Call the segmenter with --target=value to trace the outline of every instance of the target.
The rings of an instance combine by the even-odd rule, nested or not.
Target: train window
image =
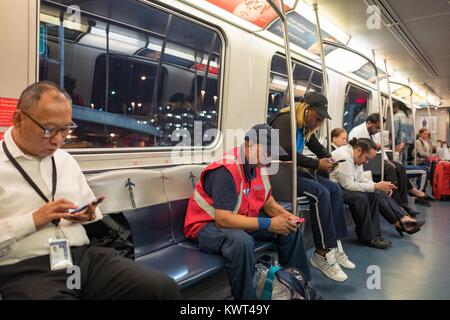
[[[370,98],[370,92],[362,89],[351,84],[347,84],[345,98],[344,112],[343,119],[343,128],[349,133],[352,129],[365,121],[367,117],[368,107],[368,101]]]
[[[269,88],[268,110],[267,115],[268,121],[282,108],[288,105],[288,95],[287,90],[288,84],[286,66],[286,61],[284,57],[277,55],[272,58]],[[296,102],[301,99],[307,91],[321,91],[322,83],[322,73],[318,70],[312,68],[294,60],[293,64],[294,92]]]
[[[64,148],[118,148],[141,147],[171,147],[177,145],[189,134],[192,146],[209,146],[213,141],[204,135],[207,129],[218,129],[222,56],[223,46],[220,34],[211,28],[137,0],[83,1],[54,0],[41,0],[40,27],[41,46],[39,50],[40,62],[39,80],[50,80],[60,85],[71,95],[73,102],[73,117],[79,128],[69,136]],[[199,132],[204,139],[198,139]]]

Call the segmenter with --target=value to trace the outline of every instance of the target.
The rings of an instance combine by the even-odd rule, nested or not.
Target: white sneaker
[[[343,249],[342,244],[340,240],[337,241],[338,247],[335,254],[336,260],[337,263],[341,266],[348,269],[355,269],[355,264],[349,260]]]
[[[338,263],[336,261],[335,253],[335,249],[331,249],[324,257],[316,253],[313,254],[310,258],[310,262],[312,266],[318,269],[329,278],[335,281],[340,282],[344,282],[348,277],[342,270]]]

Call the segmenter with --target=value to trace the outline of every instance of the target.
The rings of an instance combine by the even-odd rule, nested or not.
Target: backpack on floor
[[[255,262],[255,274],[254,278],[257,294],[257,298],[263,300],[306,300],[315,299],[315,293],[309,286],[301,270],[294,267],[281,268],[275,258],[269,255],[263,255]]]

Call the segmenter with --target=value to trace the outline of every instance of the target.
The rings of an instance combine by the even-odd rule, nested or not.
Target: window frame
[[[265,113],[265,117],[267,121],[269,110],[269,97],[271,89],[271,80],[272,74],[278,75],[278,76],[287,78],[287,74],[284,74],[277,71],[272,71],[272,65],[273,59],[277,56],[285,60],[286,58],[283,54],[279,52],[275,52],[269,61],[269,65],[268,82],[267,80],[268,86],[267,85],[268,91],[266,95],[267,99]],[[292,63],[294,64],[293,69],[295,65],[299,65],[306,68],[310,70],[310,74],[308,80],[306,84],[306,93],[312,88],[315,90],[319,87],[313,83],[312,80],[313,77],[316,72],[322,75],[322,80],[323,78],[323,73],[321,69],[312,66],[299,60],[292,58]],[[287,96],[288,86],[283,93],[283,99]],[[320,92],[322,92],[322,86],[321,88]],[[323,80],[322,81],[322,85],[323,87]]]
[[[185,146],[181,147],[173,146],[142,147],[100,148],[69,148],[63,149],[73,155],[112,154],[142,153],[157,152],[170,152],[174,150],[195,151],[214,150],[221,141],[222,137],[221,129],[222,125],[224,93],[224,85],[226,55],[228,44],[227,38],[225,32],[220,27],[202,19],[181,11],[147,1],[135,0],[135,1],[158,10],[160,10],[184,20],[208,29],[215,33],[221,44],[220,61],[220,72],[217,76],[218,84],[217,119],[217,134],[212,142],[206,146]],[[164,35],[153,31],[120,21],[106,17],[90,12],[81,10],[81,14],[99,20],[116,25],[152,36],[166,37]],[[67,9],[68,6],[48,0],[39,0],[37,13],[38,17],[37,22],[37,26],[41,24],[40,16],[42,3],[62,9]],[[40,61],[39,46],[36,46],[36,81],[39,81],[40,75]],[[39,44],[40,34],[38,26],[36,34],[37,42]],[[214,50],[212,54],[218,54]]]
[[[351,88],[352,87],[358,90],[360,90],[368,94],[367,104],[366,107],[367,115],[369,115],[370,107],[371,104],[373,99],[372,91],[361,86],[351,81],[347,81],[345,88],[343,97],[344,97],[343,109],[343,113],[345,112],[345,107],[347,96]],[[344,114],[343,114],[342,122],[341,123],[343,129],[344,127]]]

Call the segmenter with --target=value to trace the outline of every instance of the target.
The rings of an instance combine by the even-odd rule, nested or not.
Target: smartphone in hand
[[[104,201],[104,199],[107,197],[105,196],[99,196],[94,200],[78,207],[73,209],[69,209],[68,212],[72,214],[80,212],[84,210],[90,205],[97,205]]]

